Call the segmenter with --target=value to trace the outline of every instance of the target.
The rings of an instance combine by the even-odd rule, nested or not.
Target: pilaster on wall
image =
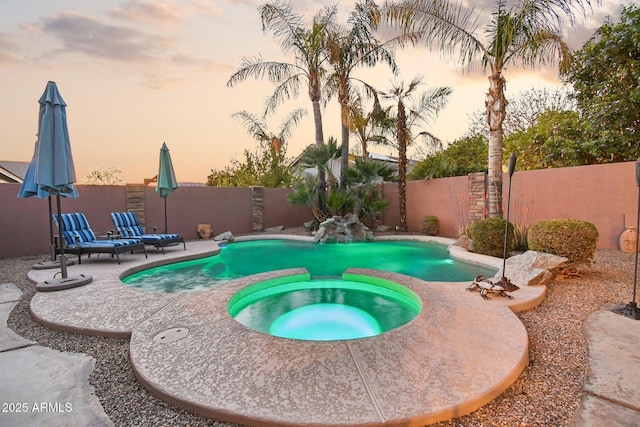
[[[468,184],[469,206],[469,223],[479,219],[484,219],[486,216],[487,188],[487,176],[485,172],[468,173]]]
[[[252,229],[254,231],[264,231],[264,188],[260,186],[251,187],[251,207]]]
[[[135,212],[142,226],[144,227],[146,223],[145,212],[145,186],[140,184],[126,184],[126,201],[127,211],[131,212]]]

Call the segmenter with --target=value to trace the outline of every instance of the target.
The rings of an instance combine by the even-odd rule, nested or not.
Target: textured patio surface
[[[157,264],[177,259],[215,253],[217,245],[210,241],[189,242],[187,251],[173,249],[165,255],[151,253],[148,261],[140,254],[121,256],[121,265],[105,256],[69,267],[69,274],[89,273],[95,278],[91,284],[70,290],[35,294],[31,301],[31,311],[36,320],[52,328],[94,334],[131,337],[131,359],[137,375],[152,394],[179,406],[217,419],[256,425],[388,425],[423,424],[466,414],[489,402],[512,384],[528,362],[527,332],[509,307],[535,306],[544,297],[544,287],[518,290],[513,301],[502,297],[485,302],[478,294],[464,291],[469,283],[433,283],[401,275],[367,270],[358,272],[388,278],[409,287],[421,297],[424,306],[419,316],[407,325],[379,336],[349,341],[323,342],[296,341],[274,337],[250,330],[236,322],[227,313],[228,300],[235,292],[248,284],[291,272],[272,272],[226,283],[210,291],[181,294],[151,293],[130,288],[120,282],[120,275],[151,262]],[[51,271],[30,271],[29,278],[35,281],[51,278]]]

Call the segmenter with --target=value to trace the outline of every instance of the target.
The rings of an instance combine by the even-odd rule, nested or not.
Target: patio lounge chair
[[[182,243],[186,251],[186,244],[184,239],[180,234],[162,233],[156,233],[157,227],[153,227],[153,233],[147,233],[140,223],[138,218],[135,212],[114,212],[109,215],[116,228],[117,233],[124,238],[140,238],[144,244],[153,246],[161,249],[163,254],[165,253],[164,248],[168,246],[176,245]]]
[[[64,226],[63,236],[65,240],[65,253],[78,254],[78,262],[80,265],[82,254],[87,254],[88,258],[93,253],[107,253],[115,255],[120,265],[119,254],[137,250],[142,250],[147,258],[146,247],[140,239],[112,239],[109,234],[107,240],[98,239],[90,227],[88,221],[83,213],[72,213],[70,214],[61,214],[61,218],[63,222]],[[60,230],[60,226],[56,213],[52,216]]]

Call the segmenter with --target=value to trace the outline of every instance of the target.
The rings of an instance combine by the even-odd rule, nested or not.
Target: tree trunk
[[[404,232],[408,231],[407,219],[406,196],[406,184],[407,162],[406,154],[407,148],[406,114],[404,104],[399,100],[398,105],[397,132],[399,160],[398,161],[398,191],[399,205],[400,227],[400,231]]]
[[[348,114],[349,92],[348,86],[346,82],[339,82],[338,100],[339,98],[341,113],[341,143],[342,145],[340,181],[340,189],[346,190],[347,186],[347,175],[349,164],[349,137],[350,133],[348,123]]]
[[[490,87],[485,101],[487,116],[487,123],[489,127],[488,168],[488,217],[493,218],[493,217],[502,218],[503,214],[502,203],[502,187],[503,141],[503,130],[502,126],[506,113],[506,108],[507,102],[504,93],[505,80],[501,74],[501,71],[496,71],[489,77]]]
[[[321,146],[324,144],[323,129],[322,116],[320,102],[320,91],[319,84],[317,85],[310,84],[309,94],[312,102],[313,108],[315,131],[315,141],[317,146]],[[318,209],[322,212],[326,211],[324,200],[326,193],[326,177],[325,172],[322,168],[318,168],[317,198],[318,196],[317,205]]]

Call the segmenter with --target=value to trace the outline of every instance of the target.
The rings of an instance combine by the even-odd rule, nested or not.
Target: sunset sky
[[[289,62],[272,36],[262,33],[257,7],[265,1],[251,0],[100,1],[72,0],[1,0],[0,8],[0,160],[31,161],[36,139],[39,98],[49,80],[55,81],[66,102],[70,136],[78,182],[82,183],[91,170],[114,167],[122,171],[127,183],[140,182],[157,174],[159,151],[164,141],[169,146],[177,178],[181,182],[204,182],[211,169],[222,169],[233,158],[242,159],[243,149],[254,149],[256,143],[232,114],[242,110],[257,114],[262,111],[265,98],[273,92],[269,82],[251,80],[231,89],[226,86],[228,79],[239,67],[243,57],[261,56],[266,60]],[[448,106],[428,130],[445,141],[451,141],[466,132],[469,114],[482,108],[489,81],[479,68],[465,71],[458,64],[422,47],[398,52],[397,59],[401,74],[395,78],[385,66],[355,73],[381,89],[390,89],[392,81],[409,81],[418,74],[424,75],[425,87],[450,86],[454,90]],[[303,90],[300,100],[282,105],[280,114],[266,120],[270,130],[278,132],[281,117],[300,105],[310,112],[289,140],[288,155],[293,157],[314,140],[311,106]],[[524,70],[515,68],[507,70],[507,96],[533,88],[556,87],[560,84],[556,69]],[[604,0],[603,5],[568,31],[566,36],[572,48],[579,48],[603,22],[608,14],[616,21],[623,0]],[[339,112],[334,99],[324,113],[324,134],[339,138]],[[309,19],[324,5],[336,1],[293,1],[295,11]],[[356,1],[339,1],[340,17],[344,22]],[[474,1],[478,9],[485,3],[488,17],[494,1]],[[372,147],[371,151],[391,155],[389,149]]]

